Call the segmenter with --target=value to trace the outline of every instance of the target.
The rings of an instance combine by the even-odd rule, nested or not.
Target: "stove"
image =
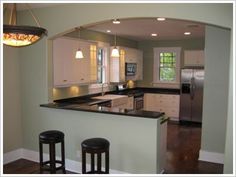
[[[132,91],[128,91],[127,95],[130,96],[134,96],[134,98],[139,97],[143,97],[144,93],[142,91],[134,90],[130,90]]]

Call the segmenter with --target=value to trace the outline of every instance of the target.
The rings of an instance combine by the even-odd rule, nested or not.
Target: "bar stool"
[[[63,173],[66,173],[65,168],[65,156],[64,137],[64,133],[56,130],[49,130],[51,131],[46,131],[39,134],[39,151],[40,169],[40,173],[43,173],[43,171],[50,171],[51,175],[52,174],[56,173],[56,171],[62,169]],[[43,161],[43,144],[49,144],[49,160],[47,161]],[[61,160],[56,160],[56,143],[61,143]],[[56,164],[60,164],[60,166],[56,168]]]
[[[90,138],[92,139],[88,139],[84,140],[81,144],[82,150],[82,173],[85,174],[109,174],[109,148],[110,144],[109,141],[103,138]],[[92,154],[91,155],[91,171],[86,171],[86,153]],[[105,153],[105,171],[103,171],[101,170],[102,158],[102,153]],[[97,157],[97,168],[95,171],[95,161],[94,157],[96,153]]]

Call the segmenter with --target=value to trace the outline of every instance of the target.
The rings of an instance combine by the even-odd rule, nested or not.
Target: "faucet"
[[[104,96],[105,95],[104,86],[105,85],[108,83],[102,83],[102,96]]]

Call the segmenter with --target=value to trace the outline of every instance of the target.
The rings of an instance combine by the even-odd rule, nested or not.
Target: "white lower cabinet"
[[[146,93],[144,96],[144,110],[151,111],[165,112],[166,115],[174,120],[178,120],[179,118],[179,103],[180,99],[179,95],[165,94],[160,94]]]
[[[134,97],[132,96],[133,97],[128,97],[128,100],[126,109],[134,109]]]

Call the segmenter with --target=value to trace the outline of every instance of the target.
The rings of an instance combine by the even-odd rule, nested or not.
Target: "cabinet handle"
[[[67,82],[67,80],[63,80],[63,82]]]
[[[84,78],[81,78],[81,80],[84,80]]]

